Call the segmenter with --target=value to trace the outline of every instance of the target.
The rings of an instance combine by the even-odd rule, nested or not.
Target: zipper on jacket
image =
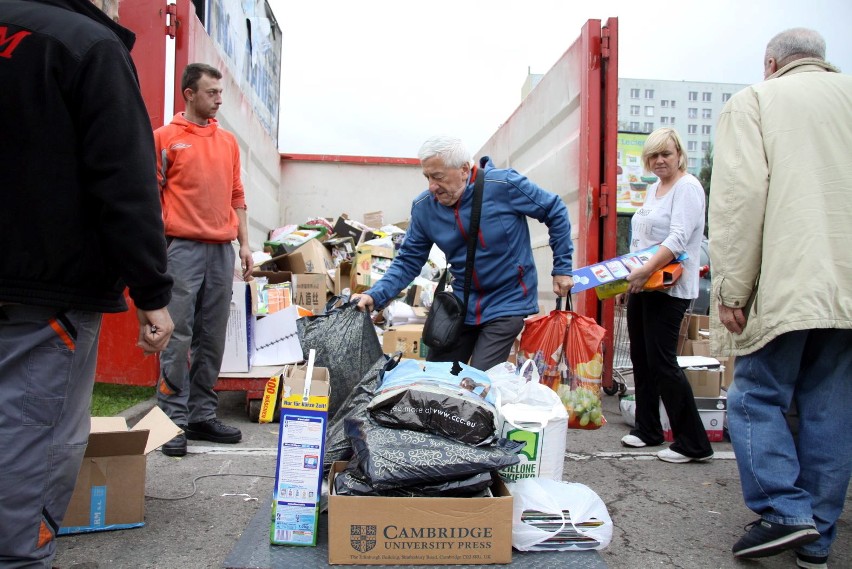
[[[527,296],[528,290],[523,280],[524,272],[524,270],[522,266],[518,266],[517,268],[518,272],[518,277],[519,283],[523,291],[523,296],[525,297]]]

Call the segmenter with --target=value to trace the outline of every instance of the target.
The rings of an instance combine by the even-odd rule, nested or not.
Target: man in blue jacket
[[[0,0],[0,171],[3,177],[0,217],[0,444],[0,568],[51,567],[58,531],[64,519],[88,441],[91,393],[94,381],[102,314],[128,310],[122,293],[127,286],[136,305],[139,324],[138,347],[148,354],[163,350],[174,327],[167,308],[173,283],[167,272],[166,249],[156,176],[156,163],[151,126],[129,52],[136,36],[115,22],[119,0]]]
[[[467,314],[457,346],[441,351],[432,349],[427,357],[428,361],[459,361],[483,370],[506,361],[514,341],[522,329],[525,317],[538,312],[537,275],[532,253],[527,217],[533,218],[548,225],[550,246],[553,252],[553,292],[560,297],[568,295],[573,285],[571,276],[573,247],[567,210],[560,197],[542,189],[514,170],[495,168],[489,157],[483,157],[476,166],[461,141],[450,137],[432,137],[423,144],[418,154],[429,188],[414,200],[404,243],[386,274],[371,289],[353,297],[362,311],[384,307],[419,274],[434,243],[444,252],[455,282],[454,292],[462,301],[467,244],[475,182],[478,170],[482,170],[485,176],[480,226]]]

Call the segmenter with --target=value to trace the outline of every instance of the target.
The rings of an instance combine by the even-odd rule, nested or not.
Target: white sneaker
[[[657,453],[657,458],[665,462],[674,463],[686,463],[694,461],[697,462],[708,462],[715,456],[711,453],[709,456],[702,458],[693,458],[689,457],[667,448],[662,450]]]
[[[630,434],[624,436],[621,440],[622,445],[628,447],[637,448],[641,448],[647,446],[645,442],[640,439],[640,438]]]

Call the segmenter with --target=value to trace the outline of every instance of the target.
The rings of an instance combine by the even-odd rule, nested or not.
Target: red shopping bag
[[[571,317],[565,343],[565,356],[568,363],[567,377],[569,381],[559,386],[558,392],[569,413],[569,428],[596,429],[602,426],[606,422],[602,412],[601,395],[601,382],[603,371],[602,343],[606,332],[594,319],[571,312]]]
[[[568,368],[564,355],[569,321],[571,312],[561,310],[561,298],[557,298],[557,308],[548,314],[527,318],[522,332],[518,349],[517,362],[519,368],[526,360],[533,360],[539,372],[541,383],[557,391]]]

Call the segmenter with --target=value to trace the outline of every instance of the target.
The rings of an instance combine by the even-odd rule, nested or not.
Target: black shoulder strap
[[[464,300],[465,312],[467,310],[474,266],[474,262],[480,224],[481,210],[485,175],[484,168],[479,167],[477,170],[477,175],[474,186],[474,191],[469,230],[467,237],[467,253],[465,270],[464,289]]]

